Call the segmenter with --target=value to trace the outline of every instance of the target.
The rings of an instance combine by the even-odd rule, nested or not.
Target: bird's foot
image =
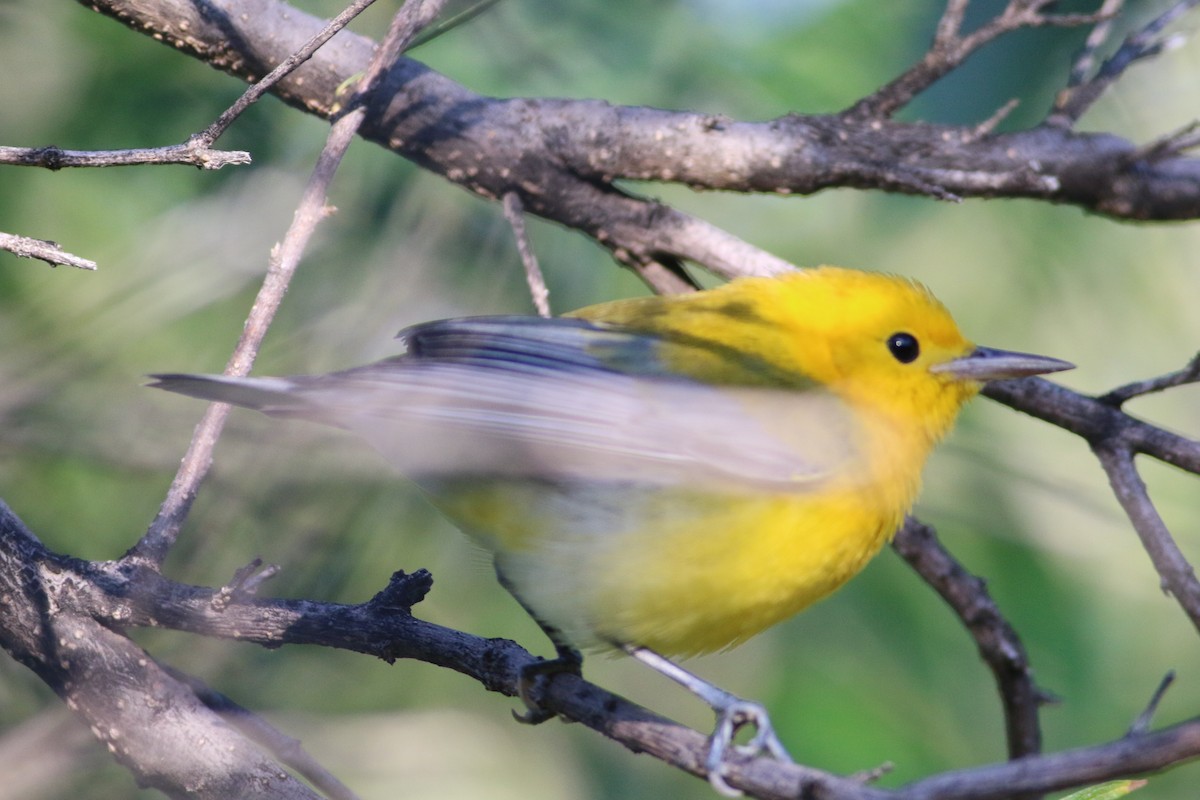
[[[534,725],[539,724],[556,716],[554,712],[541,708],[534,699],[533,695],[538,679],[544,676],[548,678],[561,673],[569,673],[577,676],[581,675],[582,656],[578,651],[568,648],[560,648],[556,658],[534,662],[521,667],[518,677],[517,694],[527,708],[524,712],[512,711],[513,717],[520,723]]]
[[[709,740],[704,765],[710,784],[722,795],[736,797],[743,794],[728,783],[730,769],[725,757],[731,749],[737,754],[752,757],[768,755],[782,762],[793,762],[775,733],[766,709],[760,704],[742,699],[704,680],[656,652],[642,646],[618,644],[626,653],[681,685],[706,702],[717,715],[717,723]],[[739,730],[748,726],[755,727],[755,734],[746,745],[735,745],[734,740]]]
[[[791,758],[775,733],[767,711],[762,705],[729,695],[728,702],[713,707],[717,714],[717,724],[709,740],[705,766],[709,782],[717,792],[727,797],[738,797],[743,793],[727,783],[728,769],[726,755],[731,748],[740,755],[751,757],[767,755],[781,762],[792,763]],[[747,726],[755,727],[754,737],[745,745],[735,745],[733,741],[739,730]]]

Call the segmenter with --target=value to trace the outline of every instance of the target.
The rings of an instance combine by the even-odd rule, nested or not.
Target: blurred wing
[[[405,334],[410,350],[407,355],[326,376],[255,379],[171,375],[158,377],[160,388],[252,407],[274,415],[304,417],[354,430],[376,446],[395,466],[414,479],[472,475],[560,480],[617,481],[656,485],[709,485],[765,491],[793,491],[839,472],[854,457],[855,429],[843,402],[826,392],[712,386],[685,380],[621,372],[588,350],[599,335],[610,352],[652,351],[654,340],[626,332],[601,330],[581,321],[486,318],[424,325]]]
[[[600,371],[664,375],[664,367],[659,357],[662,342],[658,338],[630,331],[603,327],[581,319],[561,318],[548,319],[524,316],[497,316],[444,320],[422,324],[405,329],[398,336],[408,347],[407,358],[486,366],[526,364],[561,371]]]

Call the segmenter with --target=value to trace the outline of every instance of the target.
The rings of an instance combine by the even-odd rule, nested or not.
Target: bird
[[[686,687],[714,709],[717,719],[703,764],[713,788],[732,796],[727,755],[738,729],[751,726],[756,734],[741,749],[790,761],[764,707],[719,688],[679,665],[682,658],[729,649],[830,594],[859,572],[891,538],[918,495],[923,467],[934,446],[947,435],[964,405],[988,382],[1072,369],[1060,359],[977,346],[963,335],[946,307],[921,283],[893,274],[823,266],[766,277],[745,277],[696,293],[621,299],[587,307],[561,317],[493,316],[458,318],[417,324],[399,333],[405,352],[375,363],[318,376],[238,377],[171,373],[152,375],[156,388],[348,429],[372,444],[461,530],[492,554],[498,580],[549,636],[557,655],[523,669],[518,692],[528,707],[523,722],[550,718],[532,699],[535,682],[563,671],[580,673],[584,652],[624,652]]]

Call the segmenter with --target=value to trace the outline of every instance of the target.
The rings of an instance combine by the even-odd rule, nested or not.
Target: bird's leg
[[[519,722],[532,725],[539,724],[553,718],[555,714],[540,707],[532,698],[532,693],[538,677],[564,673],[580,675],[583,658],[581,653],[567,642],[565,638],[557,628],[544,622],[524,601],[515,590],[497,563],[494,568],[500,583],[539,626],[555,646],[556,658],[540,660],[523,666],[519,669],[517,689],[518,696],[527,708],[522,714],[513,709],[513,717]]]
[[[710,784],[721,794],[732,797],[740,796],[741,792],[730,786],[725,779],[727,768],[724,757],[739,729],[751,724],[757,732],[746,746],[733,746],[738,752],[753,756],[765,753],[778,760],[790,763],[791,758],[775,734],[766,709],[760,704],[742,699],[704,680],[657,653],[644,647],[622,644],[621,648],[629,655],[683,686],[708,704],[717,715],[717,722],[709,741],[705,762],[705,767]]]

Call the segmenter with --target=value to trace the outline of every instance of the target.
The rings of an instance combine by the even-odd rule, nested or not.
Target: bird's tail
[[[189,374],[155,374],[149,376],[153,381],[149,386],[205,400],[227,403],[257,410],[269,414],[283,416],[304,416],[309,406],[293,381],[286,378],[243,378],[215,375]]]

